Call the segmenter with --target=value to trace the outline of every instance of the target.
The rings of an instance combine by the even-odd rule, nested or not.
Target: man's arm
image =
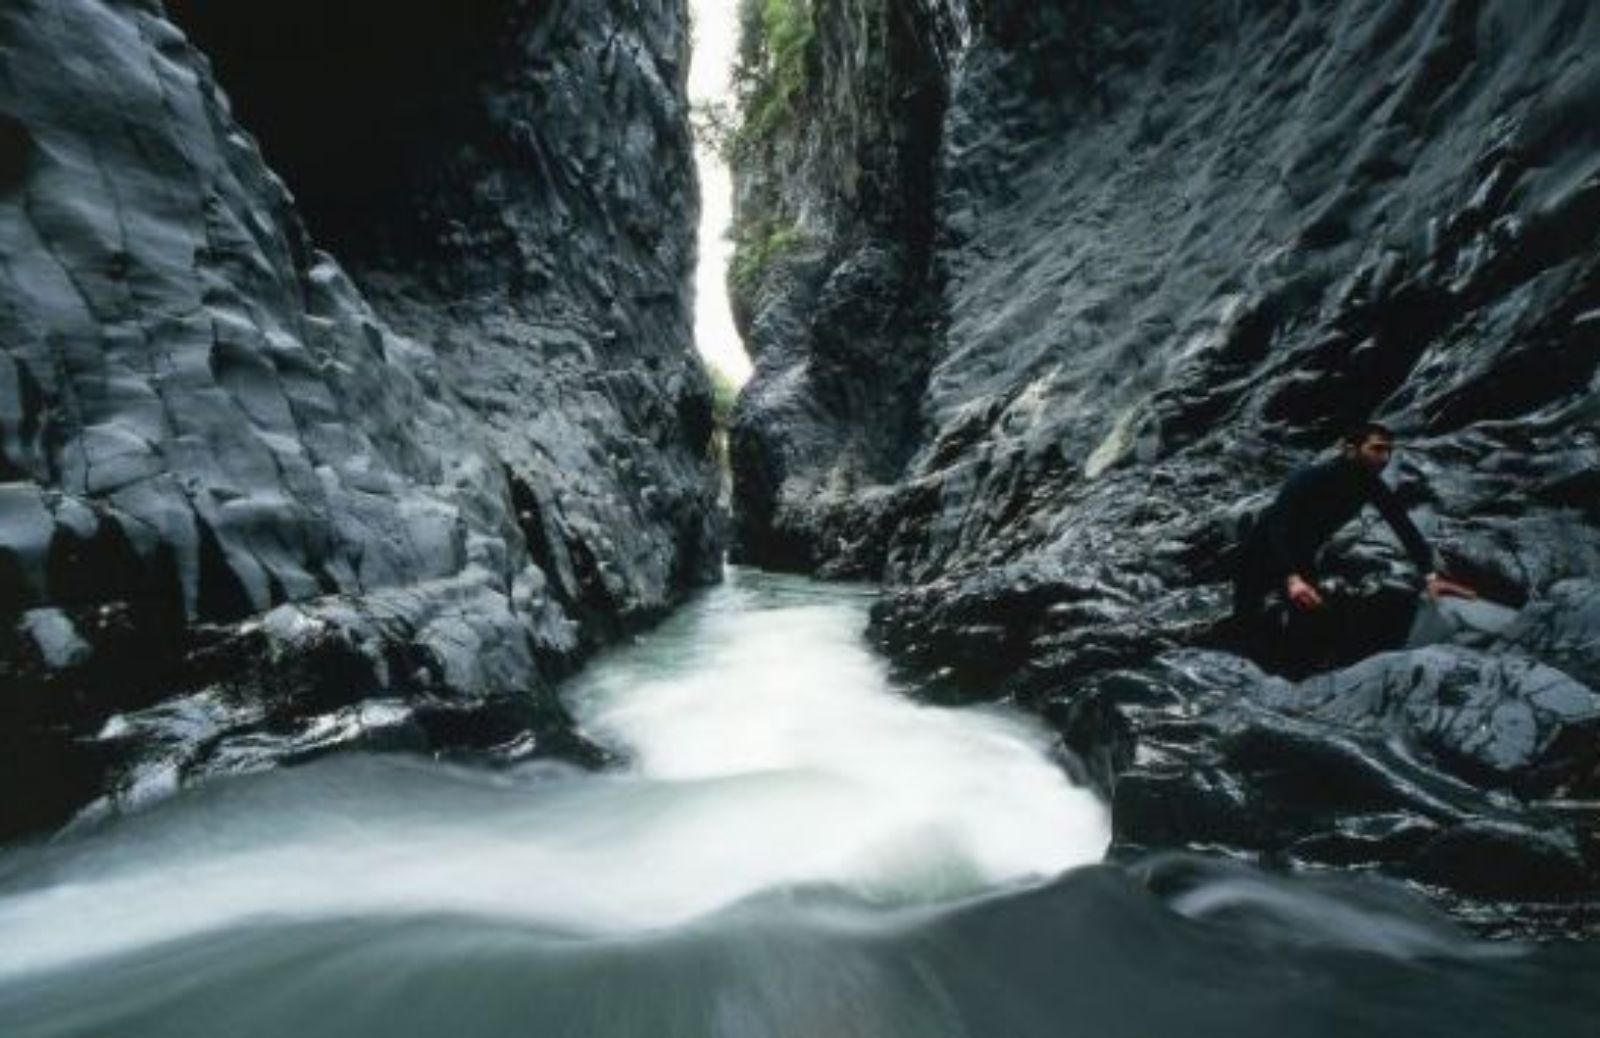
[[[1303,546],[1298,553],[1291,532],[1303,519],[1302,514],[1312,480],[1310,470],[1302,469],[1294,474],[1285,482],[1273,504],[1263,516],[1264,539],[1276,571],[1285,581],[1284,590],[1290,602],[1298,608],[1305,610],[1314,609],[1321,605],[1320,592],[1305,578],[1311,568],[1311,559],[1299,557],[1305,553]]]
[[[1448,597],[1477,598],[1477,593],[1469,587],[1447,578],[1437,571],[1437,555],[1412,522],[1405,510],[1381,479],[1374,478],[1373,502],[1390,526],[1400,538],[1413,562],[1425,576],[1426,592],[1432,598]]]
[[[1384,519],[1401,541],[1408,554],[1420,572],[1432,576],[1436,569],[1435,553],[1427,541],[1416,527],[1403,507],[1390,489],[1381,479],[1374,476],[1371,481],[1371,500]]]
[[[1279,574],[1306,574],[1311,568],[1311,559],[1302,557],[1305,553],[1303,548],[1298,550],[1292,532],[1302,525],[1306,499],[1309,494],[1312,475],[1310,469],[1299,469],[1285,481],[1273,503],[1263,515],[1264,535],[1271,559]]]

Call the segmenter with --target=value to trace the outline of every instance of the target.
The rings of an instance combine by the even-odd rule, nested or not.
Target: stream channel
[[[579,727],[620,762],[599,774],[547,762],[494,770],[399,756],[341,755],[300,767],[210,783],[147,810],[48,843],[0,851],[0,1032],[7,1036],[293,1036],[571,1036],[887,1038],[1395,1035],[1591,1036],[1600,1032],[1600,957],[1593,946],[1477,943],[1412,896],[1371,880],[1282,878],[1193,855],[1103,864],[1110,831],[1105,806],[1070,781],[1048,731],[1004,709],[927,706],[904,694],[864,637],[870,591],[734,569],[727,580],[650,633],[594,662],[564,692]]]

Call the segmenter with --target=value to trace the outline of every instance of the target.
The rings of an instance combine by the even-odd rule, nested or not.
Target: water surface
[[[1229,1035],[1590,1035],[1599,1016],[1594,953],[1583,947],[1528,949],[1472,942],[1415,900],[1371,883],[1289,881],[1202,859],[1169,856],[1126,869],[1097,864],[1109,838],[1104,808],[1065,777],[1049,735],[1030,720],[998,710],[922,706],[897,691],[861,636],[870,596],[862,590],[734,570],[730,580],[636,644],[602,658],[565,692],[578,724],[624,763],[599,776],[548,764],[496,771],[401,757],[353,756],[212,784],[98,830],[0,857],[0,1032],[9,1035],[373,1035],[770,1036]]]

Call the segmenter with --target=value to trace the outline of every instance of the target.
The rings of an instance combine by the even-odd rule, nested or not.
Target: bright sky
[[[699,265],[696,276],[697,305],[695,335],[698,349],[706,359],[741,385],[748,377],[752,368],[733,324],[725,287],[725,277],[732,246],[724,237],[731,218],[731,179],[728,170],[711,150],[696,147],[702,194],[702,212],[699,233]],[[731,100],[729,79],[737,48],[737,0],[689,0],[694,26],[694,49],[689,79],[691,101]]]

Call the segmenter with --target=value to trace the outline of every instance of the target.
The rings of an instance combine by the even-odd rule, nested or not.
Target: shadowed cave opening
[[[543,14],[544,0],[403,0],[228,0],[167,0],[168,14],[212,61],[214,72],[239,121],[255,136],[270,167],[285,179],[317,241],[346,260],[383,262],[428,255],[441,230],[424,200],[441,186],[453,155],[487,136],[481,88],[523,25]]]

